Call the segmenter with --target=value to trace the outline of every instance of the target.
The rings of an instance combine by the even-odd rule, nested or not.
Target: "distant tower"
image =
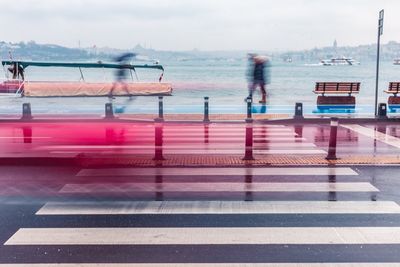
[[[337,54],[337,40],[335,39],[333,43],[333,45],[334,53]]]

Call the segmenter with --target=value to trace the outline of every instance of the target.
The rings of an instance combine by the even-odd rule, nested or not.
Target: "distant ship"
[[[393,64],[396,65],[400,65],[400,58],[396,58],[398,59],[394,59]]]
[[[342,57],[338,58],[334,58],[322,60],[320,62],[321,65],[328,66],[348,65],[360,65],[360,62],[353,60],[355,59],[345,57]]]
[[[290,57],[286,57],[284,60],[284,62],[288,63],[292,63],[292,58]]]

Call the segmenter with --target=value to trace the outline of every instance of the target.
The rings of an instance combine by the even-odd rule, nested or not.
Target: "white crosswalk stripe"
[[[108,193],[115,192],[155,192],[159,191],[164,192],[243,192],[247,191],[252,192],[375,192],[380,191],[369,183],[357,182],[356,183],[346,182],[326,183],[322,182],[314,183],[309,182],[305,183],[298,182],[294,183],[289,182],[281,183],[272,182],[262,183],[234,183],[230,182],[216,183],[204,183],[200,182],[190,183],[176,183],[99,183],[77,184],[67,184],[59,191],[62,193],[99,193],[104,192]]]
[[[238,245],[251,244],[362,244],[400,244],[400,227],[259,227],[255,228],[251,227],[213,227],[201,228],[197,227],[185,228],[127,228],[104,227],[100,228],[20,228],[10,239],[5,242],[5,245],[201,245],[234,244]]]
[[[127,214],[320,214],[373,214],[400,213],[400,207],[397,203],[390,201],[295,201],[194,201],[96,201],[86,202],[50,202],[43,206],[36,214],[39,215],[104,215]]]
[[[83,169],[78,172],[77,176],[144,176],[165,175],[178,176],[187,175],[191,176],[196,175],[201,176],[208,175],[212,176],[247,175],[254,175],[252,176],[261,175],[301,176],[322,175],[343,175],[347,176],[352,175],[358,175],[358,173],[348,167],[315,167],[311,168],[307,167],[285,167],[279,168],[275,167],[235,168],[224,167],[220,168],[197,168],[183,167],[181,168],[113,168],[91,169]]]

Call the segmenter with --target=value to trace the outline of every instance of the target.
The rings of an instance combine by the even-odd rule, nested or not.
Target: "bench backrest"
[[[400,89],[400,82],[390,82],[389,85],[388,91],[392,92],[399,93]]]
[[[360,82],[316,82],[315,88],[315,92],[322,93],[328,93],[333,92],[333,93],[337,92],[350,93],[358,93],[360,89]]]

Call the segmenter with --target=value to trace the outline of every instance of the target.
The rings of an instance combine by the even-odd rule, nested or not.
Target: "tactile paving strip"
[[[251,165],[255,166],[276,165],[289,165],[293,166],[314,165],[327,165],[331,164],[340,165],[375,165],[400,164],[400,156],[376,156],[376,157],[369,155],[345,156],[336,160],[326,160],[324,155],[302,156],[257,156],[255,160],[243,160],[241,156],[194,156],[187,155],[183,156],[166,156],[165,160],[157,161],[150,158],[135,158],[131,157],[119,158],[81,158],[79,163],[84,166],[118,165],[139,166],[155,166],[159,165],[166,166],[242,166]]]

